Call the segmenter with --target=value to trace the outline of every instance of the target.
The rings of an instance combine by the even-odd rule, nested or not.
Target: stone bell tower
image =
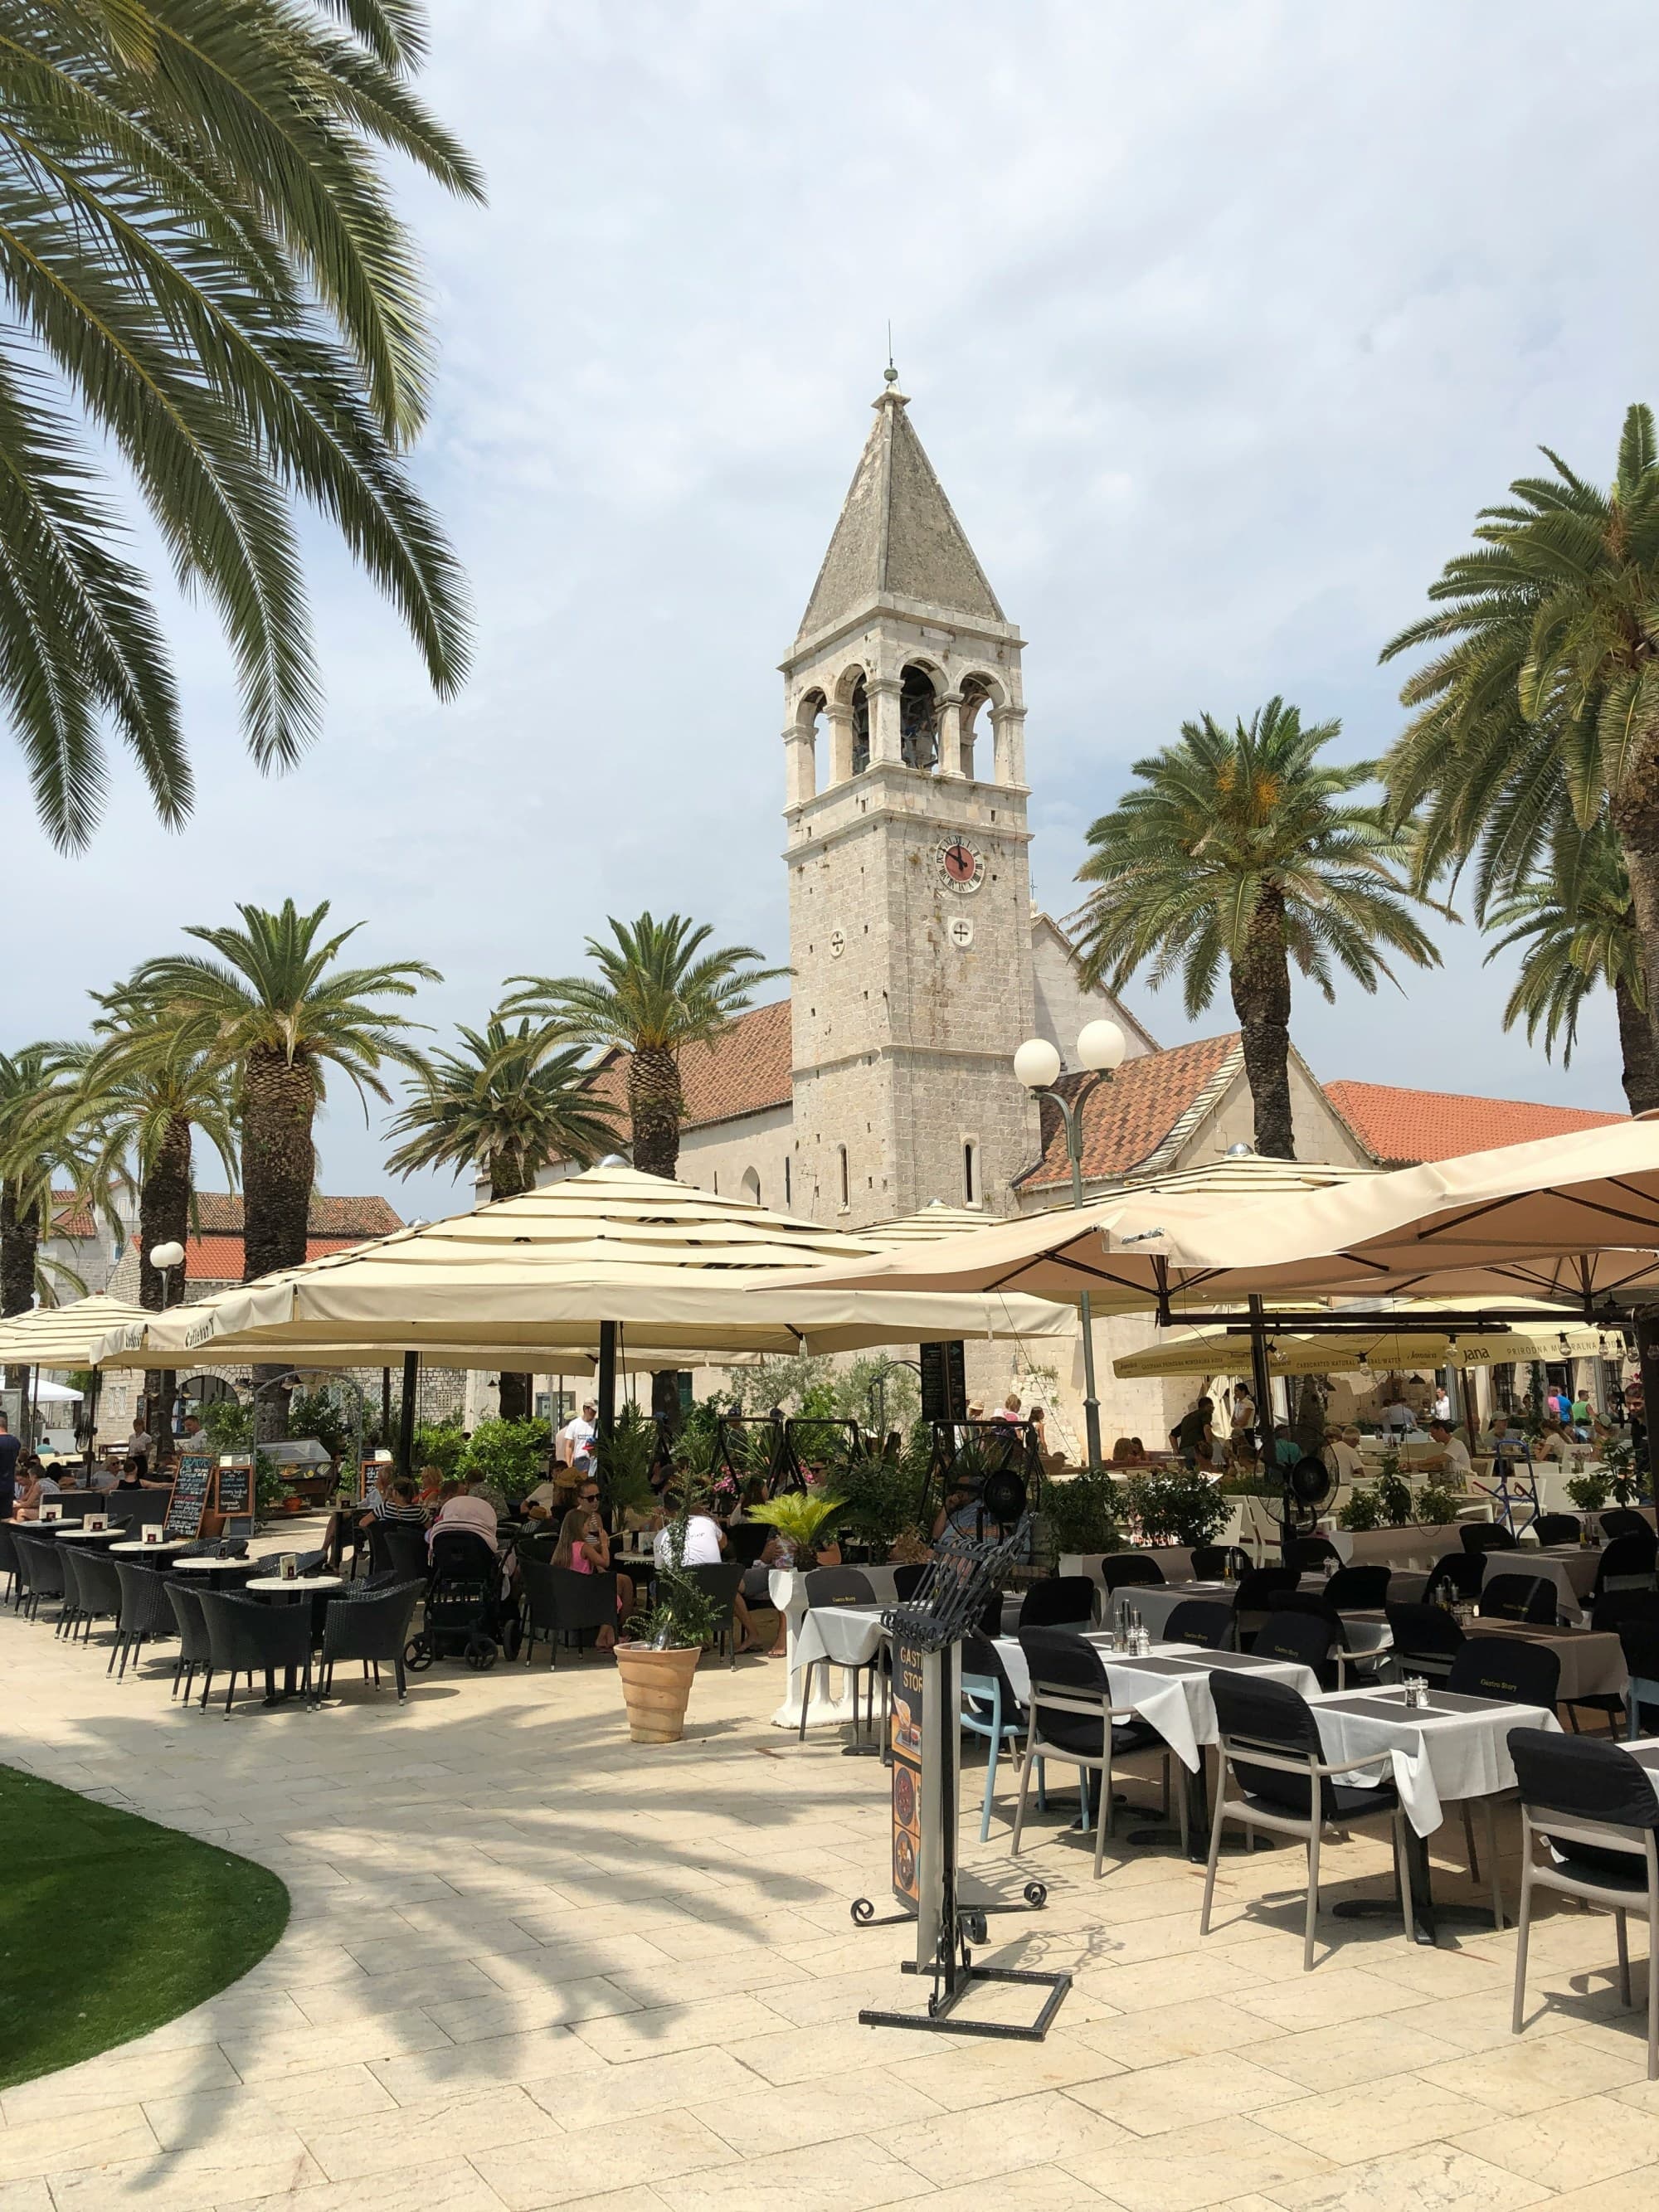
[[[1012,1053],[1035,1026],[1020,635],[1006,618],[922,448],[890,368],[866,443],[783,673],[793,1007],[793,1181],[796,1204],[822,1222],[854,1226],[940,1201],[1012,1211],[1011,1182],[1039,1152],[1037,1113],[1012,1071]]]

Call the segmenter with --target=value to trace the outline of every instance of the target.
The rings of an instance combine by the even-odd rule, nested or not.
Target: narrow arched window
[[[965,1141],[963,1147],[963,1170],[964,1202],[970,1206],[978,1202],[978,1188],[976,1149],[973,1141]]]
[[[843,1145],[838,1147],[841,1196],[840,1202],[843,1210],[850,1206],[850,1174],[848,1148]]]

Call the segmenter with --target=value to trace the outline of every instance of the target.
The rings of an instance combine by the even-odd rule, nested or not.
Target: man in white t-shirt
[[[726,1538],[717,1522],[707,1514],[693,1511],[688,1518],[684,1563],[686,1566],[719,1565],[726,1548]],[[672,1565],[672,1525],[658,1531],[653,1548],[658,1566]]]
[[[1429,1432],[1435,1449],[1435,1455],[1424,1462],[1425,1468],[1460,1484],[1467,1481],[1472,1474],[1472,1464],[1468,1449],[1461,1440],[1452,1435],[1449,1422],[1442,1419],[1435,1419],[1429,1423]]]
[[[592,1401],[584,1404],[579,1415],[574,1416],[558,1433],[563,1463],[584,1475],[592,1470],[597,1406]]]

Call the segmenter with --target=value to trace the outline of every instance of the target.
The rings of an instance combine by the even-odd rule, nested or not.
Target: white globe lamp
[[[167,1271],[181,1265],[185,1258],[184,1246],[176,1241],[167,1241],[151,1248],[149,1257],[150,1266],[157,1271]]]
[[[1109,1019],[1101,1018],[1088,1023],[1079,1032],[1078,1042],[1079,1058],[1085,1069],[1108,1073],[1113,1073],[1122,1064],[1127,1050],[1127,1039],[1120,1026]]]
[[[1047,1039],[1038,1037],[1027,1040],[1016,1051],[1013,1060],[1014,1072],[1018,1081],[1030,1091],[1040,1091],[1051,1087],[1061,1073],[1061,1057],[1054,1045]]]

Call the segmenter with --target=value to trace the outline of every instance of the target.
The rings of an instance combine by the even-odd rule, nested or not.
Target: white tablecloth
[[[1556,1589],[1559,1609],[1570,1620],[1577,1620],[1594,1584],[1601,1554],[1593,1549],[1573,1547],[1547,1547],[1529,1545],[1513,1551],[1503,1550],[1484,1553],[1482,1583],[1504,1573],[1547,1579]]]
[[[1613,1632],[1534,1627],[1531,1625],[1477,1620],[1468,1630],[1471,1636],[1510,1636],[1525,1642],[1539,1644],[1556,1653],[1561,1667],[1559,1696],[1562,1701],[1601,1695],[1623,1697],[1629,1678],[1619,1637]]]
[[[1326,1759],[1336,1765],[1374,1753],[1385,1756],[1407,1815],[1418,1835],[1428,1836],[1442,1824],[1444,1804],[1501,1792],[1515,1787],[1516,1777],[1507,1743],[1508,1732],[1517,1726],[1560,1730],[1555,1717],[1538,1707],[1480,1699],[1454,1700],[1437,1687],[1431,1693],[1437,1706],[1458,1705],[1455,1713],[1409,1711],[1396,1688],[1340,1691],[1311,1700]],[[1345,1782],[1362,1784],[1382,1779],[1381,1766],[1369,1776],[1363,1772],[1341,1778]]]
[[[825,1661],[836,1667],[862,1667],[869,1664],[880,1647],[884,1632],[881,1623],[884,1606],[830,1605],[807,1609],[795,1642],[793,1658],[797,1668]]]
[[[1202,1746],[1217,1741],[1216,1715],[1210,1685],[1212,1670],[1244,1671],[1258,1678],[1285,1682],[1307,1697],[1318,1692],[1318,1680],[1310,1669],[1291,1662],[1220,1655],[1183,1644],[1158,1644],[1146,1656],[1130,1657],[1110,1651],[1107,1638],[1095,1634],[1087,1639],[1102,1652],[1115,1708],[1133,1711],[1155,1728],[1190,1771],[1199,1769]],[[1012,1639],[1000,1639],[997,1647],[1013,1689],[1023,1705],[1030,1700],[1030,1681],[1024,1651]]]
[[[1164,1585],[1126,1586],[1102,1598],[1102,1619],[1108,1623],[1120,1599],[1138,1612],[1155,1639],[1162,1634],[1169,1617],[1177,1606],[1189,1601],[1207,1601],[1231,1607],[1237,1595],[1237,1584],[1190,1581]]]

